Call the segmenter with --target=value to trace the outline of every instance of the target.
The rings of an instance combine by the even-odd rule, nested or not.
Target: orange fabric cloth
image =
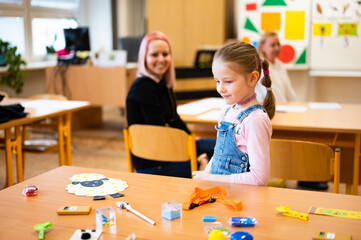
[[[226,205],[230,210],[235,211],[240,211],[244,208],[241,201],[235,201],[231,200],[226,197],[227,193],[223,186],[218,186],[216,187],[204,190],[197,187],[196,187],[194,192],[191,195],[189,199],[184,202],[183,201],[182,208],[184,210],[190,210],[190,207],[192,203],[200,205],[205,203],[209,201],[210,199],[214,198],[218,199],[216,201],[220,202]]]

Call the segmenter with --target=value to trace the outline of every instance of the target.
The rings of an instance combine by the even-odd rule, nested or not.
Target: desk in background
[[[218,220],[228,227],[227,220],[233,216],[254,216],[259,223],[253,228],[231,228],[235,231],[246,231],[251,233],[255,239],[300,240],[311,239],[314,231],[319,230],[351,234],[353,240],[361,240],[360,220],[316,215],[309,215],[309,221],[300,220],[283,216],[274,209],[279,206],[289,205],[292,210],[306,213],[311,206],[357,211],[361,211],[360,197],[348,195],[298,190],[235,184],[171,177],[75,167],[63,166],[0,191],[0,218],[5,220],[0,221],[0,235],[2,239],[37,239],[37,233],[33,228],[36,224],[49,221],[54,224],[50,229],[46,230],[45,239],[69,239],[76,229],[95,228],[95,218],[96,208],[110,206],[116,210],[117,237],[103,233],[103,239],[122,239],[134,232],[139,239],[208,239],[203,228],[202,216],[216,216]],[[125,196],[117,199],[108,196],[102,201],[93,201],[91,197],[80,197],[68,193],[64,188],[72,182],[68,179],[78,173],[98,173],[110,178],[116,178],[127,182],[129,186],[124,192]],[[161,204],[168,201],[173,200],[181,203],[187,200],[196,187],[206,189],[222,185],[227,192],[227,198],[234,200],[241,200],[243,204],[243,211],[233,212],[220,202],[208,203],[189,211],[183,211],[183,218],[170,221],[161,218]],[[60,216],[56,214],[57,209],[63,205],[72,206],[92,205],[92,210],[89,215]],[[156,222],[154,226],[148,223],[131,213],[116,207],[116,201],[127,201],[135,209]],[[40,187],[38,196],[25,198],[21,193],[23,188],[31,183]]]
[[[125,100],[129,89],[132,83],[136,78],[137,67],[134,63],[125,67],[120,66],[116,67],[101,67],[76,65],[49,67],[46,68],[46,80],[48,93],[64,94],[69,100],[89,101],[91,105],[100,106],[106,105],[113,106],[125,107]]]
[[[13,177],[12,154],[13,152],[16,156],[17,170],[17,181],[18,183],[24,180],[22,154],[22,131],[21,127],[28,124],[48,118],[58,118],[58,144],[59,148],[58,152],[59,156],[59,166],[66,164],[67,165],[72,165],[71,150],[71,116],[73,112],[90,107],[89,103],[82,101],[67,101],[45,100],[35,100],[33,101],[25,99],[3,99],[0,105],[8,105],[17,103],[21,103],[25,108],[25,112],[29,113],[25,118],[14,119],[0,124],[0,129],[4,129],[5,133],[5,148],[7,175],[7,182],[8,186],[13,185]],[[15,128],[15,136],[12,140],[12,128]]]
[[[318,109],[311,109],[307,103],[291,103],[285,106],[296,108],[292,111],[276,112],[275,116],[272,120],[273,134],[271,138],[304,140],[323,143],[332,147],[341,147],[341,181],[353,184],[352,188],[352,193],[356,195],[358,194],[360,164],[359,165],[361,138],[361,104],[340,104],[341,108],[337,109],[330,108]],[[196,135],[203,136],[216,136],[216,132],[213,126],[217,124],[219,110],[224,104],[221,98],[210,98],[197,101],[178,107],[178,112],[183,120]]]

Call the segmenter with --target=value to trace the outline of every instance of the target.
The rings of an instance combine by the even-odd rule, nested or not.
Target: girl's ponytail
[[[274,117],[275,113],[275,104],[276,106],[275,100],[274,93],[273,95],[271,84],[272,86],[272,82],[269,73],[269,65],[268,61],[264,59],[262,63],[263,75],[264,75],[262,79],[261,80],[261,84],[266,87],[267,91],[266,97],[265,98],[262,104],[266,110],[269,117],[271,119]]]

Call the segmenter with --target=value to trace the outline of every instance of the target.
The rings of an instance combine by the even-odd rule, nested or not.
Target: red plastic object
[[[30,186],[26,186],[23,190],[22,194],[27,197],[30,196],[36,196],[38,193],[38,187],[34,185],[28,185]]]

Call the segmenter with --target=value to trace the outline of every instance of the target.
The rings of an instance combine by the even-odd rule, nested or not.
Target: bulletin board
[[[312,15],[311,50],[310,61],[311,69],[318,70],[333,70],[356,71],[361,71],[361,39],[360,35],[361,31],[360,23],[361,19],[361,0],[312,0]]]
[[[260,37],[264,32],[271,31],[277,32],[281,43],[281,51],[279,59],[288,68],[309,68],[309,50],[310,28],[310,18],[311,0],[237,0],[238,32],[238,39],[245,42],[250,43],[256,47],[258,46]]]

